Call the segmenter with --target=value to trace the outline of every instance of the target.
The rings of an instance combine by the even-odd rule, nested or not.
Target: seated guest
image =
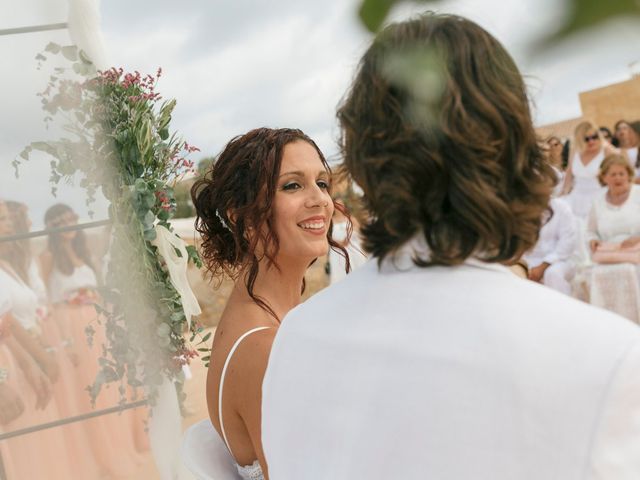
[[[614,311],[636,322],[640,322],[640,291],[639,287],[640,261],[640,188],[633,184],[634,171],[623,154],[615,154],[607,157],[601,165],[599,178],[600,182],[608,188],[595,200],[589,216],[587,233],[593,260],[595,264],[591,271],[590,286],[590,299],[591,303]]]
[[[529,279],[543,284],[571,296],[571,286],[570,282],[574,272],[574,267],[570,259],[575,249],[577,237],[577,226],[569,205],[562,198],[553,198],[549,204],[552,211],[551,218],[547,217],[550,213],[546,212],[547,219],[541,229],[539,238],[534,248],[524,256],[529,266]]]

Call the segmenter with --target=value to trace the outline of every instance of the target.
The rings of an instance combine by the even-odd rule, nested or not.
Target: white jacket
[[[472,260],[459,267],[415,268],[410,259],[413,250],[424,251],[423,242],[413,241],[396,254],[395,267],[388,260],[379,271],[375,258],[335,287],[329,287],[289,313],[277,334],[263,385],[263,443],[271,480],[433,479],[438,480],[531,480],[640,479],[640,330],[629,321],[513,275],[504,267]]]

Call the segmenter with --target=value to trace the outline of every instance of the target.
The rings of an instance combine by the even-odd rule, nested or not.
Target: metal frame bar
[[[53,233],[58,233],[70,231],[75,231],[110,225],[114,222],[108,220],[103,220],[74,225],[59,227],[37,231],[0,237],[0,243],[11,241],[22,240],[37,237],[46,236]]]
[[[33,426],[5,433],[0,434],[0,442],[15,437],[25,435],[52,428],[82,421],[97,417],[115,413],[148,405],[148,399],[144,399],[138,401],[126,404],[120,406],[112,407],[81,415],[69,417],[51,422]]]
[[[32,33],[46,31],[68,29],[68,23],[60,23],[41,25],[22,27],[15,28],[5,29],[0,30],[0,36],[19,34]]]

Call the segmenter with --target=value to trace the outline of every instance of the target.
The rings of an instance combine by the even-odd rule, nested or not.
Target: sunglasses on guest
[[[599,139],[599,135],[597,133],[589,136],[585,136],[584,139],[584,141],[588,143],[588,142],[592,140],[595,141]]]

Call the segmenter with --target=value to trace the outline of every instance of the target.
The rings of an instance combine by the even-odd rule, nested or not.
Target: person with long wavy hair
[[[261,391],[262,379],[271,346],[282,318],[301,301],[306,270],[319,257],[326,255],[331,248],[347,257],[346,250],[332,239],[332,217],[336,206],[331,197],[331,170],[322,153],[313,140],[300,130],[259,128],[231,140],[217,158],[210,170],[192,187],[192,196],[197,215],[196,229],[202,236],[202,256],[209,271],[215,276],[229,275],[235,283],[219,322],[214,336],[206,389],[210,419],[234,460],[241,478],[254,479],[269,478],[261,443]]]
[[[122,398],[117,387],[109,385],[100,392],[94,406],[86,387],[93,384],[99,371],[99,362],[107,345],[104,324],[100,322],[95,306],[99,301],[98,289],[100,276],[95,268],[89,241],[83,230],[75,228],[79,218],[70,206],[56,203],[45,212],[44,221],[48,230],[53,230],[48,237],[47,248],[41,256],[42,271],[52,306],[52,317],[59,330],[60,348],[67,360],[66,375],[61,376],[62,384],[56,392],[60,398],[67,398],[66,402],[59,402],[62,415],[68,417],[85,414],[98,410],[117,406]],[[136,420],[134,411],[127,410],[117,415],[101,416],[81,422],[82,434],[74,433],[75,446],[80,460],[88,464],[84,468],[117,478],[129,476],[136,472],[141,460],[136,442]],[[90,343],[87,337],[87,331],[93,332]],[[55,230],[67,227],[63,232]],[[83,437],[84,443],[78,442]]]
[[[617,141],[622,154],[626,156],[630,164],[634,168],[636,175],[635,183],[640,182],[640,121],[631,122],[624,120],[619,120],[615,125],[614,130]]]
[[[430,13],[389,26],[379,33],[363,56],[351,87],[338,110],[344,165],[362,191],[369,214],[361,229],[365,248],[375,258],[336,285],[321,292],[285,316],[271,351],[262,391],[262,440],[271,478],[318,480],[431,478],[441,480],[640,478],[640,426],[628,420],[640,416],[640,330],[624,318],[592,307],[542,285],[516,277],[506,268],[536,243],[555,179],[534,130],[525,83],[514,61],[502,45],[482,27],[460,16]]]
[[[24,410],[22,415],[5,426],[6,432],[43,425],[60,419],[59,406],[53,397],[53,392],[60,379],[60,368],[55,352],[56,343],[45,332],[45,323],[38,313],[39,300],[29,281],[27,267],[29,260],[23,241],[5,241],[0,241],[0,290],[9,302],[9,308],[5,307],[0,327],[0,343],[8,346],[15,362],[6,357],[6,352],[0,352],[0,368],[9,361],[10,384],[24,397]],[[10,478],[38,478],[65,479],[73,475],[71,459],[67,454],[70,446],[62,429],[48,429],[32,435],[21,436],[1,442],[2,454]],[[0,201],[0,240],[8,235],[25,233],[13,208],[18,205],[14,202]],[[34,452],[38,452],[38,460],[34,461]]]

